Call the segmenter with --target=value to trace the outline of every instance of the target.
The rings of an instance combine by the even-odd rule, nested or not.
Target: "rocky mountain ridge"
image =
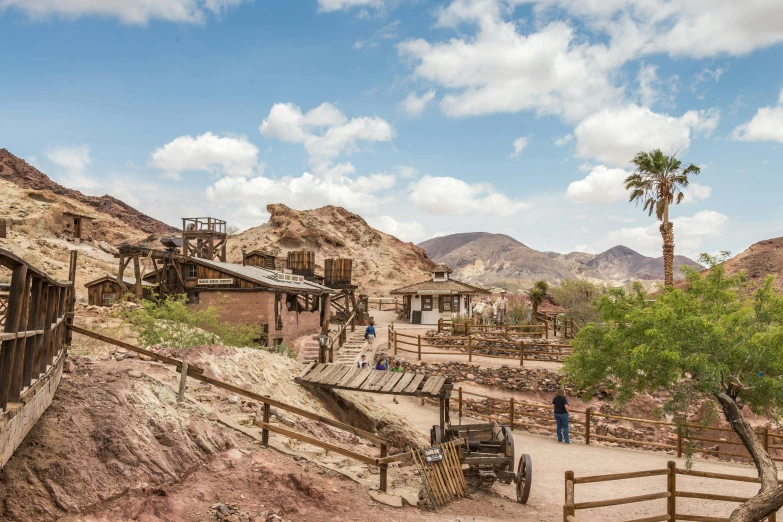
[[[455,272],[455,277],[469,283],[499,286],[528,288],[532,282],[541,279],[554,283],[566,279],[582,278],[615,284],[626,283],[633,280],[654,281],[663,279],[663,258],[651,258],[638,253],[627,247],[617,246],[597,255],[581,252],[562,254],[554,252],[540,252],[507,235],[478,232],[449,235],[432,239],[419,244],[435,262],[448,264]],[[675,256],[675,266],[685,265],[698,267],[697,263],[683,256]],[[682,273],[677,271],[676,277],[683,277]]]

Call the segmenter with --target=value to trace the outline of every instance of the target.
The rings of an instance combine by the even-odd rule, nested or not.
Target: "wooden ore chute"
[[[294,275],[302,276],[306,279],[312,280],[315,276],[315,253],[307,250],[300,250],[296,251],[289,251],[287,255],[287,269],[291,271]]]

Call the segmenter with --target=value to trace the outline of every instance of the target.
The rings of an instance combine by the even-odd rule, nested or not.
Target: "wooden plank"
[[[431,376],[427,381],[422,390],[422,394],[428,394],[432,393],[432,390],[440,384],[441,385],[445,381],[445,377],[441,376]]]
[[[394,376],[390,379],[389,379],[380,391],[384,393],[390,392],[403,377],[404,377],[405,373],[391,372]]]
[[[308,374],[303,377],[303,380],[310,381],[314,380],[320,374],[325,370],[329,369],[329,364],[325,363],[318,363]]]
[[[317,363],[313,361],[309,363],[306,367],[300,374],[298,378],[303,378]]]
[[[413,393],[417,391],[418,387],[425,377],[425,374],[417,374],[414,378],[410,384],[404,391],[404,393]]]
[[[366,391],[372,391],[379,390],[382,386],[391,376],[388,372],[382,371],[377,371],[377,373],[381,375],[376,379],[373,382],[365,384],[362,389]]]
[[[445,375],[438,378],[438,379],[431,389],[430,388],[429,393],[432,395],[438,395],[440,392],[444,384],[445,384],[446,379]]]
[[[311,382],[316,383],[325,383],[328,379],[342,371],[343,367],[339,365],[330,365],[330,367],[322,372],[322,373],[315,378],[310,380]]]
[[[276,433],[310,444],[314,445],[354,459],[371,466],[375,466],[376,459],[323,441],[276,426],[259,421],[255,424],[272,432]]]
[[[402,378],[394,388],[392,391],[394,393],[399,393],[405,390],[405,389],[412,381],[416,374],[412,373],[404,373]]]
[[[337,386],[343,387],[347,386],[361,373],[362,369],[357,366],[352,368],[352,370],[345,375],[337,384]]]
[[[337,385],[348,373],[352,372],[353,367],[349,365],[345,365],[338,374],[331,376],[325,384],[333,385]]]
[[[23,313],[27,312],[22,308],[25,300],[23,296],[24,289],[28,279],[26,264],[18,264],[13,270],[5,320],[4,333],[15,333],[20,329]],[[4,410],[10,399],[14,394],[11,388],[12,374],[14,366],[16,339],[3,341],[0,351],[0,374],[3,378],[0,384],[0,410]]]
[[[319,380],[335,370],[335,366],[326,362],[319,372],[312,372],[308,375],[306,379],[308,382],[315,383],[319,382]]]
[[[371,370],[369,377],[365,380],[360,389],[362,390],[373,389],[370,387],[384,376],[384,372],[376,370]]]
[[[346,385],[346,387],[354,389],[358,389],[362,386],[365,381],[373,375],[373,370],[367,368],[363,368],[359,374],[351,382]]]

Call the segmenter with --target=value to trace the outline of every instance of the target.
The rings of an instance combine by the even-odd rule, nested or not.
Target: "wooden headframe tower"
[[[333,316],[337,321],[343,321],[350,317],[352,311],[356,311],[352,324],[365,325],[368,317],[366,303],[360,307],[355,293],[357,286],[352,284],[352,258],[327,258],[324,262],[324,285],[330,288],[338,290],[338,294],[332,295],[331,304],[335,312]]]
[[[201,218],[183,218],[183,228],[182,232],[183,240],[183,257],[195,257],[226,262],[226,246],[227,234],[225,221],[208,217]]]

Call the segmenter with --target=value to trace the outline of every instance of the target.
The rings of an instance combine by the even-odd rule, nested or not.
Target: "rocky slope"
[[[353,259],[353,279],[360,292],[372,294],[386,294],[389,290],[428,278],[434,265],[423,249],[372,228],[359,216],[340,207],[328,206],[312,210],[298,211],[281,204],[267,205],[267,211],[272,215],[266,224],[249,229],[229,239],[227,253],[229,261],[240,262],[242,250],[262,249],[284,258],[290,250],[310,249],[316,253],[316,265],[322,270],[325,257],[348,257]]]
[[[741,253],[727,260],[723,264],[728,274],[735,274],[742,271],[746,273],[750,286],[755,288],[769,275],[776,275],[776,287],[783,292],[783,237],[778,237],[757,242]]]
[[[566,279],[583,278],[617,284],[634,280],[653,281],[663,279],[663,259],[644,256],[624,246],[617,246],[597,255],[580,252],[561,254],[553,252],[540,252],[527,246],[508,235],[479,233],[456,234],[432,239],[419,244],[434,261],[445,263],[455,270],[455,277],[470,283],[520,288],[529,287],[533,281],[543,279],[553,283]],[[682,256],[675,256],[675,265],[699,266],[694,262]],[[682,277],[678,270],[676,277]]]
[[[70,199],[92,208],[94,212],[111,216],[121,221],[133,229],[150,234],[170,234],[178,231],[172,227],[140,212],[123,202],[109,195],[98,197],[85,195],[81,192],[64,187],[58,184],[34,167],[3,148],[0,152],[0,179],[7,180],[23,188],[50,192]]]

